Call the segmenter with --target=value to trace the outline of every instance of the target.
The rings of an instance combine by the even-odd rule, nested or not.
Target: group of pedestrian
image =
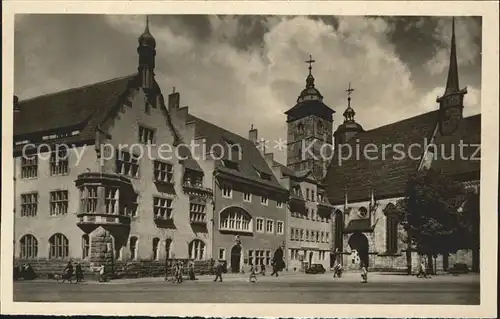
[[[61,277],[63,284],[66,280],[71,282],[72,280],[73,275],[75,275],[76,281],[77,283],[83,281],[84,273],[83,274],[83,269],[80,263],[78,261],[75,266],[74,268],[71,259],[66,266],[63,271],[62,278]]]
[[[13,276],[14,280],[24,279],[25,280],[32,280],[36,278],[36,275],[33,268],[30,264],[25,264],[15,267],[14,266]]]

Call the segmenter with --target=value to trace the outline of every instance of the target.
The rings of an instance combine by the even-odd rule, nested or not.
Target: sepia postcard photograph
[[[497,299],[498,81],[498,3],[446,2],[284,2],[106,1],[93,2],[7,1],[3,15],[3,75],[1,257],[2,314],[71,314],[336,317],[341,316],[495,316]]]

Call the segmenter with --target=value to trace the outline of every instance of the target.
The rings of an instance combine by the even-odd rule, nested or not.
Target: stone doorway
[[[369,254],[368,256],[369,249],[369,245],[367,237],[364,234],[357,232],[353,234],[352,234],[348,242],[350,249],[358,252],[360,261],[360,264],[365,265],[367,268],[369,265]]]
[[[234,245],[231,250],[231,272],[234,273],[239,273],[240,271],[241,254],[242,248],[240,245]]]

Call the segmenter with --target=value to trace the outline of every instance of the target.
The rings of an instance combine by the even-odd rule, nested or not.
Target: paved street
[[[30,301],[51,302],[55,301],[72,302],[132,302],[215,303],[322,303],[330,304],[342,303],[403,304],[479,304],[479,275],[452,276],[448,275],[437,276],[430,279],[421,279],[399,275],[370,274],[369,282],[365,284],[359,283],[359,274],[349,273],[340,279],[333,279],[331,274],[320,275],[286,274],[279,277],[258,277],[259,283],[249,283],[244,275],[227,275],[222,283],[214,283],[211,277],[204,276],[195,281],[188,281],[181,284],[167,283],[160,278],[125,279],[112,281],[108,283],[87,282],[79,284],[59,284],[54,281],[44,280],[37,280],[30,282],[15,282],[14,287],[14,301]]]

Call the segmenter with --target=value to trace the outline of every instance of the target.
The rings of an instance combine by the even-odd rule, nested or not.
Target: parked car
[[[458,264],[454,264],[454,266],[448,270],[449,273],[454,275],[463,274],[467,274],[469,271],[468,267],[466,264],[460,263],[456,263]]]
[[[305,273],[308,274],[324,274],[326,271],[322,264],[312,264],[310,267],[306,268]]]

